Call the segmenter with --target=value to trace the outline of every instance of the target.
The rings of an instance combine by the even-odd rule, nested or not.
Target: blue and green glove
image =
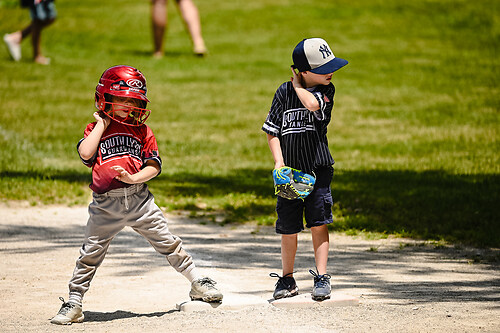
[[[299,199],[303,200],[313,191],[316,180],[314,176],[292,168],[284,166],[273,170],[273,177],[275,190],[275,194],[282,197],[290,200]]]

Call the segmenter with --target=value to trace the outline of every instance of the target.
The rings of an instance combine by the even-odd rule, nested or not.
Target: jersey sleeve
[[[97,158],[98,153],[98,149],[96,149],[96,151],[94,155],[89,159],[88,160],[84,160],[81,156],[79,152],[79,147],[83,140],[91,133],[94,128],[96,124],[96,121],[92,123],[88,124],[85,130],[84,131],[84,137],[81,139],[79,141],[76,148],[80,158],[84,165],[88,167],[92,167],[94,164]]]
[[[281,128],[283,113],[283,107],[286,94],[286,82],[279,87],[274,96],[269,113],[262,128],[263,131],[268,134],[277,137],[281,136]]]
[[[313,92],[314,97],[315,97],[319,104],[320,108],[313,113],[316,119],[320,121],[324,121],[328,123],[331,118],[331,113],[333,108],[334,100],[335,88],[331,82],[328,86],[322,87]]]
[[[161,173],[162,161],[159,155],[158,145],[155,137],[151,129],[146,125],[146,134],[144,140],[142,149],[141,158],[143,162],[142,169],[148,160],[152,160],[156,162],[160,169],[158,175]]]

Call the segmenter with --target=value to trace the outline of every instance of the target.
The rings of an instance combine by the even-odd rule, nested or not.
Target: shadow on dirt
[[[401,302],[415,303],[440,302],[480,302],[494,306],[500,302],[498,274],[500,267],[498,250],[488,250],[461,248],[437,248],[430,246],[402,246],[374,252],[366,242],[353,241],[340,247],[333,242],[331,246],[330,265],[333,287],[339,289],[367,289],[375,292],[366,296]],[[271,228],[259,227],[262,231],[254,231],[250,228],[244,229],[207,225],[183,227],[180,223],[176,223],[170,228],[183,239],[185,248],[191,253],[197,266],[209,269],[246,270],[263,269],[269,272],[280,272],[280,241]],[[83,227],[74,225],[69,228],[17,226],[12,225],[0,225],[0,252],[3,256],[24,253],[38,255],[61,248],[74,247],[75,259],[83,238]],[[111,243],[104,265],[118,265],[121,270],[116,276],[138,276],[162,266],[171,269],[163,256],[156,253],[145,239],[127,227],[119,233]],[[306,272],[314,266],[311,244],[300,240],[299,236],[299,250],[296,257],[297,280],[312,284],[312,277]],[[138,314],[122,311],[107,314],[88,312],[88,321],[103,321],[140,316],[161,316],[168,313]],[[262,277],[263,281],[269,280],[268,290],[241,290],[241,294],[256,295],[273,290],[275,281],[266,274]],[[385,272],[390,272],[391,280],[387,279]],[[31,247],[31,241],[41,244]],[[475,277],[480,273],[481,279]]]
[[[132,318],[147,317],[164,317],[162,316],[178,311],[176,310],[172,310],[165,312],[158,312],[142,314],[135,313],[127,311],[117,310],[117,311],[108,313],[102,312],[84,311],[85,322],[106,322],[115,320]]]

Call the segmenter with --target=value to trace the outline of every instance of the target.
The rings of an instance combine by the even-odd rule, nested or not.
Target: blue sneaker
[[[312,270],[308,270],[314,277],[314,285],[312,293],[312,299],[316,301],[321,301],[327,299],[329,299],[331,294],[331,286],[330,282],[331,276],[328,274],[319,275],[318,273]]]
[[[296,296],[299,290],[297,286],[294,277],[288,276],[294,273],[289,273],[281,277],[276,273],[270,273],[270,277],[277,277],[278,279],[275,290],[273,294],[273,298],[277,300],[283,298]]]

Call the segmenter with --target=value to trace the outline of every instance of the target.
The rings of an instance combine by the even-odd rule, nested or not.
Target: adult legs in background
[[[45,65],[47,65],[50,63],[50,59],[43,56],[41,52],[41,34],[42,30],[51,24],[56,20],[52,19],[48,19],[43,21],[39,20],[33,20],[31,26],[32,41],[33,53],[33,58],[34,62]]]
[[[32,36],[33,61],[40,64],[46,65],[50,63],[50,59],[43,56],[41,52],[41,33],[43,29],[53,23],[56,20],[52,18],[45,20],[34,20],[25,28],[21,30],[8,34],[4,35],[4,41],[6,44],[12,57],[15,61],[19,61],[21,58],[21,42],[30,35]]]
[[[197,55],[203,56],[207,51],[201,32],[201,24],[198,9],[192,0],[177,0],[177,4],[181,13],[182,18],[190,35],[193,45],[193,52]],[[167,0],[152,0],[152,7],[151,12],[153,36],[154,50],[153,56],[159,58],[163,56],[164,52],[164,46],[163,41],[168,22]]]
[[[205,44],[202,36],[201,29],[201,23],[198,9],[192,0],[177,0],[178,6],[193,43],[193,52],[197,55],[203,56],[207,52]]]
[[[158,58],[163,56],[163,38],[167,23],[167,4],[166,0],[152,0],[151,14],[153,35],[154,51],[153,56]]]

